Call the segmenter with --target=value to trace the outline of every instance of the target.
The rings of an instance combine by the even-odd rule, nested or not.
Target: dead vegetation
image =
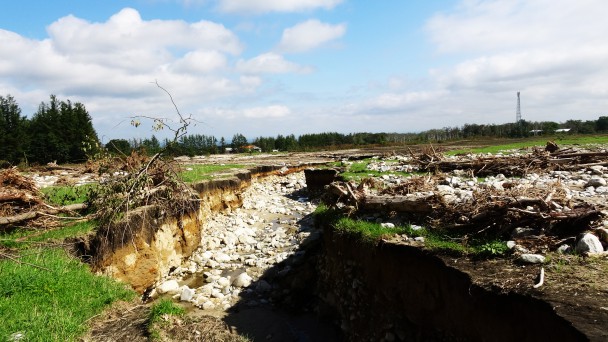
[[[482,177],[493,175],[502,174],[508,177],[523,176],[532,172],[540,171],[545,172],[559,170],[569,171],[592,166],[608,166],[608,151],[578,151],[571,148],[559,149],[554,142],[548,142],[545,149],[534,148],[533,153],[513,156],[472,156],[468,158],[455,160],[446,158],[446,156],[436,151],[432,146],[424,149],[418,154],[410,152],[421,171],[434,173],[443,172],[451,172],[455,170],[461,170],[469,172],[471,176]]]
[[[50,228],[55,227],[59,224],[60,220],[65,218],[56,215],[62,213],[72,215],[78,215],[77,211],[82,209],[86,206],[82,204],[76,204],[58,207],[54,207],[49,205],[44,202],[44,196],[40,191],[32,179],[23,175],[15,168],[11,168],[0,171],[0,231],[7,231],[18,224],[25,224],[29,227],[34,228]]]
[[[412,153],[412,159],[426,175],[411,177],[397,185],[378,186],[377,181],[368,179],[358,184],[351,182],[335,182],[329,185],[324,200],[329,205],[345,209],[346,215],[369,212],[383,212],[390,216],[398,213],[408,222],[446,232],[451,236],[458,236],[461,241],[479,237],[507,238],[517,227],[534,227],[536,240],[530,242],[522,238],[519,242],[536,250],[535,245],[552,251],[565,241],[585,231],[591,230],[601,224],[603,204],[577,200],[569,196],[559,180],[553,183],[522,185],[515,180],[504,179],[499,188],[491,186],[474,186],[465,196],[459,197],[453,191],[466,192],[449,186],[455,173],[463,177],[492,176],[500,175],[522,176],[532,172],[540,174],[555,170],[581,170],[595,165],[608,166],[608,152],[581,152],[570,149],[551,152],[538,150],[531,154],[495,157],[449,158],[429,147],[416,154]]]

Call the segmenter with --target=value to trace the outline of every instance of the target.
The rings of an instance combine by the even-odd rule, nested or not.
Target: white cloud
[[[449,14],[439,14],[430,19],[426,28],[440,52],[476,52],[499,51],[539,47],[557,47],[565,45],[577,45],[594,42],[601,43],[606,40],[604,33],[608,27],[605,16],[608,5],[604,0],[582,0],[578,1],[562,0],[489,0],[485,1],[475,0],[462,1],[456,10]]]
[[[533,121],[547,120],[564,121],[575,115],[583,115],[589,118],[600,113],[608,104],[608,84],[604,80],[608,79],[608,42],[604,37],[608,27],[604,14],[608,11],[608,3],[601,0],[583,0],[579,1],[559,0],[518,0],[514,1],[496,0],[464,0],[452,12],[435,15],[427,22],[426,29],[440,57],[461,57],[455,63],[431,71],[430,76],[437,88],[449,91],[443,103],[448,104],[458,112],[476,114],[465,122],[484,122],[491,121],[483,115],[491,115],[495,122],[513,121],[514,115],[515,93],[520,90],[525,101],[524,118]],[[480,108],[489,108],[486,114],[480,113]]]
[[[256,107],[245,109],[243,112],[244,116],[248,118],[276,118],[288,116],[291,112],[289,108],[283,105],[270,105],[272,106],[260,107]]]
[[[137,11],[129,8],[122,10],[104,22],[89,22],[71,15],[59,19],[48,27],[49,37],[41,40],[29,39],[12,32],[0,29],[0,85],[16,96],[26,115],[32,114],[40,101],[46,101],[49,94],[55,94],[64,99],[83,102],[87,107],[100,134],[113,135],[128,131],[129,127],[122,129],[113,128],[125,117],[135,113],[154,115],[175,114],[167,95],[150,83],[158,80],[161,85],[170,91],[181,110],[187,113],[205,105],[228,98],[234,101],[254,92],[261,86],[261,80],[256,80],[255,76],[231,75],[228,55],[239,55],[243,48],[237,36],[221,24],[205,21],[190,23],[180,20],[143,20]]]
[[[305,73],[313,71],[308,67],[302,66],[292,62],[285,60],[283,56],[272,52],[265,53],[248,60],[239,60],[236,65],[237,71],[247,74],[262,74],[266,73],[270,74],[293,73]]]
[[[315,19],[311,19],[284,30],[279,46],[279,51],[290,52],[302,52],[314,49],[328,42],[342,37],[346,32],[346,24],[342,24],[334,25],[323,23]]]
[[[189,52],[180,59],[174,62],[169,66],[175,71],[181,73],[188,73],[192,74],[203,73],[208,73],[220,70],[226,67],[227,64],[226,57],[222,54],[216,51],[200,51],[198,50]]]
[[[60,19],[49,26],[48,30],[53,46],[60,55],[68,56],[72,62],[87,63],[93,63],[114,68],[124,68],[132,70],[144,71],[149,70],[159,64],[171,61],[174,57],[173,50],[210,50],[233,54],[239,54],[243,48],[236,35],[222,25],[208,21],[202,21],[191,23],[179,20],[156,20],[144,21],[136,10],[129,8],[125,8],[103,23],[91,23],[70,15]]]
[[[252,13],[256,14],[270,12],[297,12],[313,10],[319,8],[328,10],[333,8],[344,1],[342,0],[218,0],[218,9],[223,12]]]

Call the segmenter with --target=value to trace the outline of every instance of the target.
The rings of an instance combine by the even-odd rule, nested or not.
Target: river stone
[[[387,223],[381,223],[381,225],[382,227],[391,229],[395,228],[395,224],[389,222]]]
[[[585,233],[578,241],[575,247],[575,251],[578,253],[587,253],[591,254],[602,253],[604,250],[602,245],[598,237],[590,233]]]
[[[245,272],[243,272],[236,277],[233,283],[234,286],[237,287],[248,287],[251,283],[253,279]]]
[[[606,180],[605,179],[601,177],[600,177],[597,176],[593,177],[587,182],[586,187],[592,187],[596,188],[597,187],[606,186],[607,184]]]
[[[191,301],[195,293],[194,289],[192,289],[187,286],[183,286],[180,298],[181,301]]]
[[[518,260],[521,262],[529,264],[535,264],[544,263],[545,261],[545,257],[541,255],[537,254],[521,254]]]
[[[228,246],[234,245],[237,243],[238,239],[237,235],[235,233],[228,231],[224,234],[223,243]]]
[[[565,244],[559,246],[557,250],[558,253],[563,254],[567,254],[571,251],[571,247],[569,245]]]
[[[511,233],[512,238],[519,238],[537,234],[536,233],[536,231],[534,228],[524,227],[518,227],[513,230],[512,235]]]
[[[229,279],[225,277],[221,277],[217,280],[217,284],[222,288],[224,288],[230,286],[230,282],[231,283]]]
[[[220,252],[219,252],[214,255],[214,259],[218,262],[230,262],[231,260],[230,256],[224,253]]]
[[[167,293],[177,293],[179,290],[179,285],[177,281],[177,280],[172,279],[167,281],[166,281],[161,284],[157,288],[158,293],[162,294]]]
[[[198,288],[198,292],[202,295],[208,297],[212,295],[214,289],[213,284],[207,284]]]
[[[208,300],[202,304],[202,309],[205,310],[211,310],[215,309],[216,306],[212,301]]]

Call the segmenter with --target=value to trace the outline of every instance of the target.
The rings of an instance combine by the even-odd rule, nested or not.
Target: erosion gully
[[[584,331],[571,320],[560,316],[550,303],[530,296],[511,293],[476,285],[469,275],[440,257],[416,247],[383,242],[373,245],[340,236],[310,217],[316,205],[309,197],[303,171],[280,176],[275,173],[257,177],[246,186],[234,188],[234,193],[224,192],[214,198],[240,205],[216,205],[220,210],[209,213],[201,220],[199,245],[160,275],[144,295],[151,298],[169,297],[187,307],[190,315],[210,315],[221,318],[231,330],[247,336],[254,341],[484,341],[531,341],[554,340],[564,341],[605,340],[606,332],[600,327],[598,331]],[[120,254],[120,261],[130,267],[139,265],[130,252]],[[141,245],[155,246],[154,238],[148,237]],[[193,237],[183,232],[182,242]]]

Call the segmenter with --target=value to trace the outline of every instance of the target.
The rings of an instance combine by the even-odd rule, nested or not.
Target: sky
[[[521,92],[522,119],[534,121],[596,120],[608,107],[608,0],[381,0],[39,0],[22,0],[3,3],[0,13],[0,96],[12,95],[27,117],[53,94],[61,100],[84,103],[101,140],[171,136],[167,129],[156,133],[149,118],[167,118],[169,126],[176,127],[178,116],[169,96],[157,84],[169,92],[181,114],[194,120],[187,133],[230,138],[238,133],[249,137],[330,132],[418,132],[430,129],[461,126],[467,123],[500,124],[515,121],[517,92]],[[136,128],[129,123],[135,118],[142,123]]]

